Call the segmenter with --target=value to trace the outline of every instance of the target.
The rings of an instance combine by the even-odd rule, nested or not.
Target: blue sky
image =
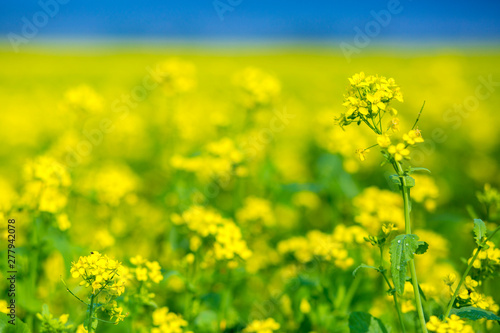
[[[344,38],[355,35],[354,28],[359,27],[362,31],[374,18],[371,13],[387,9],[390,1],[346,1],[244,0],[218,0],[219,12],[215,8],[213,0],[186,0],[182,1],[156,0],[133,1],[129,0],[114,1],[98,0],[41,0],[42,4],[54,1],[66,2],[39,30],[38,37],[74,37],[93,38],[122,37],[145,38],[247,39],[270,38],[275,39]],[[389,24],[380,30],[380,38],[414,40],[431,39],[459,41],[463,39],[500,40],[500,1],[455,1],[399,0],[401,12],[392,15]],[[5,39],[8,33],[20,34],[23,26],[23,17],[32,22],[36,13],[42,10],[38,0],[0,0],[0,36]]]

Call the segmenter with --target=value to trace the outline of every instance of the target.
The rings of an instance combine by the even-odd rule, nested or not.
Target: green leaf
[[[411,174],[417,171],[424,171],[430,173],[432,172],[429,169],[421,167],[411,167],[410,169],[409,167],[409,172],[407,173]]]
[[[419,237],[413,234],[404,234],[396,237],[391,243],[390,249],[391,259],[391,272],[396,291],[401,295],[403,294],[406,280],[407,264],[413,257],[419,247],[424,246],[425,242],[418,241]]]
[[[477,245],[481,245],[483,241],[483,240],[486,236],[486,226],[484,222],[480,219],[474,219],[474,228],[473,230],[475,234],[475,238]]]
[[[379,271],[379,269],[377,267],[371,266],[365,264],[361,264],[352,272],[354,273],[352,273],[355,278],[357,271],[361,268],[368,268],[373,269],[377,271]]]
[[[27,325],[20,320],[20,319],[16,317],[15,321],[15,325],[10,324],[9,321],[12,320],[7,314],[1,313],[0,314],[0,332],[5,333],[31,333],[31,332]]]
[[[470,306],[466,307],[458,308],[453,308],[450,313],[458,316],[462,318],[472,320],[476,320],[483,319],[500,321],[500,317],[493,313],[493,312]]]
[[[419,242],[419,244],[417,250],[416,249],[415,254],[420,255],[426,253],[428,249],[429,245],[428,243],[424,242]]]
[[[362,312],[352,312],[349,317],[349,327],[351,333],[386,333],[388,332],[383,323],[380,319],[374,317],[368,313]]]
[[[391,175],[390,174],[389,178],[392,182],[393,183],[400,186],[402,185],[401,180],[399,176],[395,174]]]
[[[413,178],[410,176],[404,176],[405,182],[405,187],[406,187],[410,188],[415,186],[415,182],[414,178]]]
[[[217,324],[218,318],[217,313],[211,310],[204,310],[206,311],[201,311],[195,319],[194,322],[197,327],[200,331],[217,331]]]

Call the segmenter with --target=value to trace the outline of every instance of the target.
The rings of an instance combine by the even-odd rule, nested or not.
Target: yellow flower
[[[458,297],[464,300],[468,299],[469,297],[469,291],[462,285],[460,290],[458,294]]]
[[[87,333],[89,332],[85,329],[83,324],[80,324],[77,329],[76,333]]]
[[[399,125],[400,125],[400,121],[399,118],[392,118],[388,125],[388,131],[397,132],[400,130]]]
[[[273,318],[267,318],[269,319],[261,320],[255,320],[250,323],[243,331],[243,332],[248,333],[271,333],[280,329],[280,324],[276,322]]]
[[[124,292],[125,286],[124,287],[125,281],[121,273],[124,268],[119,261],[110,259],[106,256],[94,251],[88,256],[80,257],[76,263],[72,262],[71,273],[73,278],[82,277],[83,280],[80,284],[86,287],[92,286],[93,292],[94,293],[98,290],[105,290],[109,293],[118,296]]]
[[[456,279],[456,275],[452,273],[448,274],[443,281],[444,281],[446,285],[451,286],[455,283]]]
[[[442,323],[438,318],[437,316],[431,316],[429,319],[429,320],[426,325],[427,329],[431,331],[437,331],[441,325]]]
[[[388,135],[381,135],[377,136],[377,142],[380,147],[385,148],[389,147],[389,146],[391,143],[391,141]]]
[[[7,301],[3,300],[0,300],[0,311],[1,313],[5,313],[8,314],[10,310],[7,308],[8,304]]]
[[[168,307],[163,307],[154,311],[152,316],[153,318],[153,325],[157,326],[150,331],[153,333],[184,333],[184,327],[188,326],[188,322],[182,318],[182,316],[175,313],[169,311]]]
[[[471,326],[465,324],[465,321],[459,317],[455,315],[451,315],[446,322],[442,322],[435,316],[431,316],[429,320],[426,325],[427,329],[432,332],[443,333],[474,333],[474,332]]]
[[[162,62],[157,65],[158,72],[155,73],[152,78],[161,85],[166,95],[170,96],[187,92],[195,88],[197,84],[196,77],[196,68],[192,63],[176,58],[171,58]]]
[[[382,225],[382,230],[384,234],[388,235],[393,231],[397,230],[398,228],[392,223],[387,223]]]
[[[469,276],[467,276],[465,280],[465,285],[467,289],[472,291],[476,287],[478,286],[478,282],[474,280]]]
[[[360,72],[358,75],[357,73],[352,76],[352,78],[348,78],[349,81],[351,85],[355,86],[366,85],[366,82],[364,82],[365,78],[365,74],[364,72]]]
[[[403,135],[403,140],[407,142],[410,145],[414,145],[412,144],[424,142],[424,139],[422,138],[420,130],[416,129],[417,130],[411,130],[406,134]]]
[[[71,224],[68,218],[67,214],[58,214],[56,218],[57,225],[61,231],[64,231],[70,228],[71,226]]]
[[[476,292],[472,292],[470,295],[470,298],[473,305],[482,309],[488,309],[489,305],[489,302],[486,300],[485,296]]]
[[[234,84],[240,88],[243,94],[243,102],[246,107],[251,108],[270,105],[278,98],[281,92],[281,84],[279,80],[273,76],[261,70],[261,69],[249,67],[234,75],[233,80]]]
[[[365,156],[369,151],[369,149],[357,149],[355,153],[359,156],[358,157],[361,161],[365,161],[366,160],[366,156]]]
[[[391,101],[395,99],[402,102],[402,95],[400,89],[395,83],[394,79],[388,79],[384,77],[371,75],[367,76],[363,72],[354,75],[349,80],[349,85],[347,91],[344,95],[344,100],[343,105],[348,110],[336,118],[336,123],[342,127],[350,124],[354,122],[365,122],[369,119],[379,118],[379,122],[387,112],[394,115],[398,112],[390,106]]]
[[[307,299],[303,298],[300,303],[300,311],[305,314],[309,313],[311,310],[311,306]]]
[[[389,146],[388,151],[393,156],[396,161],[400,161],[404,158],[409,158],[410,151],[407,149],[403,143],[398,143],[400,144]]]
[[[407,313],[413,311],[417,310],[416,309],[414,305],[412,300],[408,300],[404,302],[402,302],[401,306],[401,310],[403,313]]]

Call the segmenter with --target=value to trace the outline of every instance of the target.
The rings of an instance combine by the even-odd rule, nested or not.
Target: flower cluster
[[[490,241],[486,241],[486,248],[482,248],[477,258],[474,262],[473,267],[475,268],[484,274],[492,273],[494,271],[500,266],[500,249],[496,247],[494,243]]]
[[[308,210],[314,210],[318,208],[321,204],[321,200],[319,196],[315,193],[310,191],[301,191],[294,194],[292,200],[294,205],[298,207],[302,207]]]
[[[118,304],[114,299],[113,301],[108,303],[100,308],[103,312],[107,313],[107,314],[110,318],[110,320],[112,320],[117,324],[121,321],[122,321],[128,316],[128,312],[127,314],[123,314],[123,308],[118,306]]]
[[[73,262],[70,272],[73,278],[81,277],[84,280],[79,284],[87,287],[91,286],[94,294],[102,289],[111,295],[118,296],[124,292],[125,288],[125,282],[122,273],[124,269],[120,262],[111,259],[94,250],[89,256],[83,256],[75,263]]]
[[[137,281],[143,281],[141,282],[151,281],[157,284],[162,281],[164,277],[161,273],[161,267],[157,261],[152,262],[145,259],[142,256],[138,255],[130,259],[130,261],[135,267],[129,269],[129,273],[133,275]]]
[[[424,205],[423,206],[429,211],[434,211],[436,207],[437,203],[436,202],[439,196],[439,189],[432,177],[425,175],[421,175],[413,174],[412,176],[415,180],[416,187],[415,185],[412,189],[411,197],[414,201]]]
[[[127,200],[129,202],[133,202],[135,198],[135,192],[137,188],[138,180],[136,176],[126,165],[118,164],[108,164],[96,170],[91,171],[88,176],[80,185],[81,191],[94,197],[98,202],[110,205],[111,206],[118,206],[123,200]]]
[[[449,319],[445,322],[441,321],[435,316],[431,316],[429,320],[426,325],[427,329],[432,332],[445,333],[475,333],[471,326],[467,325],[466,322],[456,315],[451,315]]]
[[[252,109],[261,106],[266,106],[272,104],[278,97],[281,91],[281,84],[275,77],[257,68],[250,67],[234,75],[234,82],[243,92],[243,102],[246,107]]]
[[[48,305],[47,307],[46,303],[43,307],[42,313],[37,313],[37,317],[41,322],[40,332],[42,333],[63,332],[67,332],[72,331],[73,325],[68,325],[69,314],[62,314],[59,318],[55,318],[49,311]]]
[[[187,321],[182,318],[182,316],[175,313],[169,311],[168,307],[161,307],[163,308],[156,309],[153,313],[153,323],[155,327],[151,329],[151,333],[189,333],[183,330],[188,325]]]
[[[482,203],[485,207],[487,212],[491,217],[496,216],[493,214],[498,213],[498,209],[500,206],[500,192],[489,184],[485,184],[482,192],[477,192],[477,197],[480,203]]]
[[[310,262],[316,258],[330,262],[342,269],[347,269],[353,265],[354,259],[350,257],[346,245],[347,242],[362,242],[366,232],[362,231],[359,235],[354,235],[360,231],[358,226],[351,230],[352,227],[347,227],[339,225],[332,234],[326,234],[318,230],[309,231],[305,237],[293,237],[287,240],[282,241],[278,243],[278,252],[283,255],[289,253],[293,255],[295,259],[302,263],[306,263]]]
[[[104,107],[104,100],[94,89],[87,85],[80,85],[65,92],[64,99],[63,107],[72,110],[77,111],[81,111],[92,114],[98,113],[102,111]]]
[[[276,221],[273,210],[271,202],[268,200],[251,196],[245,199],[244,206],[237,211],[236,216],[237,221],[242,225],[250,225],[270,227],[275,225]]]
[[[174,214],[172,217],[172,222],[179,225],[186,225],[190,231],[195,232],[198,237],[192,237],[190,247],[196,250],[201,246],[202,238],[209,238],[213,241],[206,242],[212,244],[205,253],[205,256],[208,261],[211,257],[221,261],[228,260],[231,266],[237,266],[236,258],[240,258],[244,260],[248,259],[252,254],[242,236],[241,231],[238,227],[232,220],[224,218],[219,214],[213,210],[198,206],[192,206],[180,215]]]
[[[280,329],[280,324],[276,322],[273,318],[267,318],[269,319],[261,320],[255,320],[250,323],[243,331],[243,332],[248,333],[271,333]]]
[[[24,174],[26,182],[24,197],[24,202],[29,206],[42,212],[48,212],[54,214],[61,214],[67,203],[68,188],[71,184],[71,178],[66,168],[52,157],[46,156],[41,156],[29,162],[24,166]],[[62,230],[69,228],[70,224],[64,217],[60,217],[61,221],[56,221]]]
[[[403,98],[399,86],[395,83],[394,79],[370,75],[368,77],[362,72],[349,78],[350,85],[347,91],[344,95],[344,101],[343,105],[347,107],[347,112],[336,119],[341,126],[346,126],[353,122],[364,122],[371,127],[378,128],[385,114],[388,113],[394,116],[397,114],[397,110],[390,106],[391,101],[396,100],[403,102]]]
[[[404,217],[402,204],[400,196],[393,192],[386,190],[382,190],[375,187],[370,187],[365,189],[362,193],[355,197],[353,201],[353,205],[357,209],[358,213],[355,218],[355,221],[364,227],[372,234],[377,234],[384,224],[392,224],[398,228],[404,228]]]
[[[172,167],[176,169],[195,173],[200,180],[207,181],[219,178],[227,182],[234,176],[245,176],[245,168],[241,165],[244,159],[244,155],[232,140],[228,138],[223,139],[207,144],[201,155],[190,157],[186,157],[179,155],[173,156],[170,161]]]
[[[170,96],[190,91],[196,87],[196,67],[191,63],[180,59],[172,58],[162,62],[157,65],[157,70],[153,75],[153,79],[161,85],[166,95]]]
[[[336,122],[342,127],[346,126],[354,122],[358,124],[365,123],[377,136],[377,145],[382,148],[382,152],[388,161],[392,161],[399,162],[410,157],[410,151],[408,147],[424,141],[419,128],[413,128],[396,140],[391,139],[391,135],[399,131],[399,119],[395,117],[397,112],[394,108],[389,105],[393,99],[403,102],[402,94],[399,86],[395,83],[394,79],[370,75],[371,76],[367,76],[362,72],[349,79],[350,84],[344,97],[344,101],[343,105],[347,108],[347,112],[342,114],[336,118]],[[357,148],[356,153],[361,161],[366,160],[366,155],[369,151],[369,148]],[[384,129],[383,119],[386,113],[393,115],[390,121]]]

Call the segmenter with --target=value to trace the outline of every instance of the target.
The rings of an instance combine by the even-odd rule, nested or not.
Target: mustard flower
[[[88,256],[80,257],[76,263],[73,262],[70,272],[73,278],[81,277],[84,280],[79,284],[87,287],[91,286],[94,294],[101,289],[105,290],[110,294],[118,296],[124,292],[125,286],[125,280],[119,275],[124,269],[120,262],[110,259],[106,256],[94,251]]]
[[[378,135],[377,137],[377,141],[378,145],[382,148],[386,148],[390,146],[391,142],[390,137],[387,135]]]
[[[358,157],[361,161],[365,161],[366,159],[366,155],[369,151],[369,149],[361,149],[361,148],[356,150],[356,155],[357,153]]]
[[[248,333],[271,333],[280,329],[280,324],[276,322],[273,318],[267,318],[269,319],[261,320],[255,320],[250,323],[243,331],[243,332]]]
[[[409,158],[410,151],[407,149],[403,143],[398,143],[400,144],[389,146],[388,151],[393,156],[396,161],[400,161],[404,158]]]
[[[157,308],[153,313],[153,325],[157,327],[151,329],[151,333],[183,333],[185,328],[188,324],[188,322],[182,318],[182,316],[175,313],[169,311],[168,307]]]
[[[424,142],[424,140],[422,137],[421,132],[417,129],[415,130],[411,130],[406,134],[403,135],[403,140],[407,142],[410,145],[414,145],[412,144]]]

